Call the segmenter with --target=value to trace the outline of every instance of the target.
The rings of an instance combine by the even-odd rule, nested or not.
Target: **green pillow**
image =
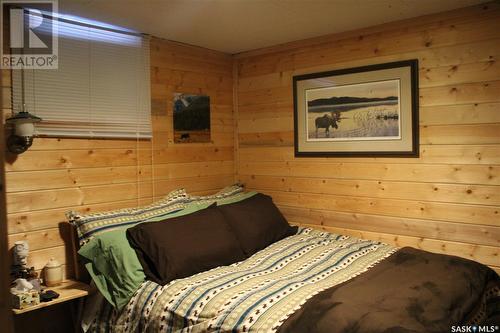
[[[118,229],[97,236],[79,250],[78,253],[89,260],[85,265],[97,287],[105,298],[114,306],[120,309],[125,305],[133,294],[144,280],[145,276],[140,263],[137,258],[135,252],[130,246],[126,237],[126,229]]]

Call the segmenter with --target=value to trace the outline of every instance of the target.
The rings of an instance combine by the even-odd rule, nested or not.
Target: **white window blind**
[[[149,43],[149,38],[137,34],[119,31],[108,27],[98,27],[94,25],[58,19],[59,52],[58,57],[59,64],[57,70],[13,70],[13,108],[19,111],[25,103],[26,109],[44,120],[36,125],[36,135],[51,136],[131,138],[151,138]]]

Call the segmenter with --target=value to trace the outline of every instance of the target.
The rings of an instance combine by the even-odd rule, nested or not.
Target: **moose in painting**
[[[330,136],[330,126],[334,129],[338,129],[337,121],[338,122],[340,122],[341,118],[340,116],[340,112],[331,112],[331,115],[325,114],[321,117],[317,117],[315,120],[316,133],[316,137],[318,137],[318,129],[323,128],[325,128],[325,136],[328,137]]]

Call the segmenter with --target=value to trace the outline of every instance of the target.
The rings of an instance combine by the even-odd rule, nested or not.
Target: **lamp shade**
[[[34,132],[34,123],[42,121],[42,119],[29,113],[30,112],[22,111],[11,117],[6,120],[6,123],[14,126],[16,135],[25,137],[29,137],[33,136]]]
[[[34,124],[31,122],[18,122],[15,127],[15,134],[18,136],[26,137],[30,137],[34,135]]]

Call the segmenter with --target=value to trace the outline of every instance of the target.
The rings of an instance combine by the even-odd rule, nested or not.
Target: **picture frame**
[[[418,59],[402,61],[293,76],[294,120],[294,148],[296,157],[419,157],[418,84]]]
[[[174,144],[190,143],[207,143],[211,142],[211,127],[210,104],[210,96],[201,94],[185,93],[179,93],[177,92],[173,94],[173,124]]]

